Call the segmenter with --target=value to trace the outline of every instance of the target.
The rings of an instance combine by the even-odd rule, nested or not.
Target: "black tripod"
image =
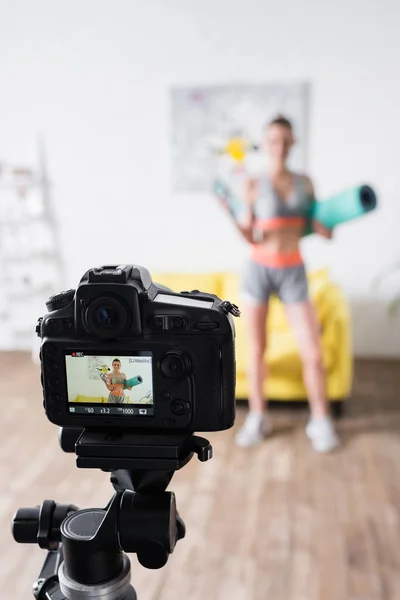
[[[91,509],[79,510],[75,505],[61,505],[49,500],[44,501],[40,507],[19,509],[14,517],[12,527],[14,539],[20,543],[36,543],[48,552],[38,579],[33,586],[33,594],[37,600],[137,600],[136,592],[130,584],[130,562],[125,553],[136,553],[139,561],[144,567],[156,569],[164,566],[177,541],[185,536],[185,526],[177,512],[175,494],[165,491],[175,471],[187,464],[196,452],[201,462],[212,458],[212,448],[208,441],[192,434],[159,434],[145,435],[128,431],[61,430],[60,445],[65,452],[77,452],[77,467],[100,469],[111,472],[111,479],[115,492],[105,509]]]

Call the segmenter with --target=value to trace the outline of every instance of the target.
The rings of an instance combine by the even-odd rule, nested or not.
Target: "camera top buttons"
[[[185,318],[180,315],[156,315],[151,318],[150,322],[152,327],[159,330],[168,330],[173,329],[177,330],[186,328],[186,322]]]
[[[183,318],[180,316],[174,316],[176,317],[172,317],[170,321],[173,328],[177,329],[181,329],[184,328],[185,322],[184,318]]]
[[[155,328],[159,329],[163,329],[164,327],[164,317],[155,315],[152,319],[152,323]]]
[[[194,327],[199,330],[204,330],[202,331],[209,330],[213,330],[218,328],[219,326],[219,324],[215,322],[203,321],[204,322],[199,322],[195,323]]]
[[[186,329],[186,325],[187,323],[185,317],[184,317],[180,315],[171,315],[167,317],[168,329],[170,329],[181,330]]]

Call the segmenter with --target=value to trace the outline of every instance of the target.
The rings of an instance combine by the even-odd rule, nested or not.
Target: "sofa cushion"
[[[83,395],[78,394],[74,400],[73,401],[73,402],[92,403],[108,403],[108,398],[106,397],[91,397]]]
[[[266,361],[270,370],[270,375],[274,376],[286,374],[288,378],[296,379],[302,377],[302,366],[297,344],[292,331],[278,331],[269,332],[269,341],[266,353]],[[241,327],[237,328],[236,359],[237,371],[238,375],[245,375],[247,371],[249,358],[248,343],[246,336]],[[330,339],[324,339],[322,344],[324,365],[328,374],[335,366],[335,349]]]
[[[239,292],[239,276],[234,273],[226,273],[221,275],[220,288],[221,300],[228,300],[236,304],[240,307]]]

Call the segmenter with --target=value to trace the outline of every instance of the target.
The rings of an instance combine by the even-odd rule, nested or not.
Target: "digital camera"
[[[69,290],[51,297],[46,304],[48,313],[38,321],[37,332],[42,339],[40,351],[45,412],[50,421],[62,427],[107,429],[111,427],[130,428],[142,430],[212,431],[227,429],[233,425],[235,416],[235,360],[233,316],[241,314],[236,306],[213,295],[196,290],[176,293],[163,286],[154,284],[147,268],[133,265],[95,267],[86,272],[76,290]]]

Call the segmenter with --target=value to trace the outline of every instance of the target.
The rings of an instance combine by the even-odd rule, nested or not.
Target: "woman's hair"
[[[291,121],[281,114],[278,114],[277,116],[273,118],[270,122],[268,122],[265,128],[266,129],[270,128],[271,126],[276,125],[288,128],[291,131],[293,131],[293,127]]]
[[[121,365],[121,363],[120,359],[116,358],[112,361],[112,365],[113,364],[116,362],[120,363]]]

